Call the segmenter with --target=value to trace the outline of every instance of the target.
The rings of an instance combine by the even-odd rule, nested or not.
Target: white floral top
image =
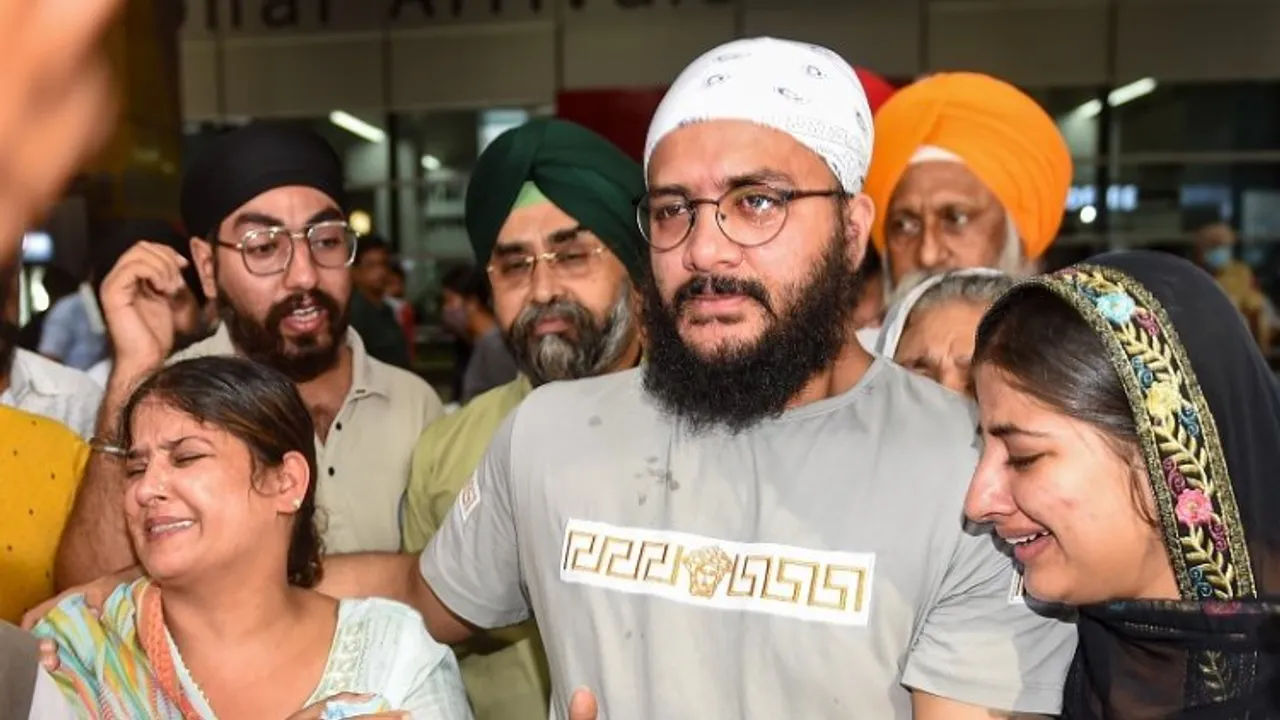
[[[473,720],[454,653],[430,637],[420,614],[408,606],[383,598],[340,600],[337,627],[326,667],[318,685],[303,707],[309,706],[340,693],[375,694],[387,703],[380,708],[409,711],[413,720]],[[169,641],[176,663],[178,677],[194,708],[207,720],[216,720],[216,716],[191,677],[170,637]],[[351,706],[346,714],[335,708],[323,716],[327,719],[367,714],[371,709],[364,706]]]

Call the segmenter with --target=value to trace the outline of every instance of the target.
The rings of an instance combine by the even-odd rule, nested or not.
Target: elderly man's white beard
[[[1022,242],[1015,225],[1006,215],[1005,221],[1006,235],[1004,244],[994,269],[1015,278],[1028,277],[1035,273],[1036,264],[1024,258]],[[885,308],[893,307],[923,281],[945,269],[925,269],[912,271],[906,274],[897,284],[893,283],[891,272],[886,253],[884,268]]]

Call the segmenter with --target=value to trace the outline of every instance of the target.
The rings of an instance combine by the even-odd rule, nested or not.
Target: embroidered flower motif
[[[1128,323],[1136,310],[1136,304],[1126,292],[1112,292],[1097,298],[1094,302],[1097,309],[1103,316],[1114,325],[1122,325]]]
[[[1189,404],[1185,404],[1179,411],[1178,416],[1179,421],[1188,434],[1197,439],[1201,439],[1202,430],[1198,413],[1193,405]]]
[[[1183,366],[1184,361],[1161,328],[1158,306],[1140,307],[1136,299],[1144,296],[1132,279],[1110,269],[1087,267],[1061,271],[1045,282],[1055,291],[1078,301],[1087,299],[1097,314],[1116,330],[1124,360],[1129,364],[1150,423],[1159,430],[1154,443],[1144,442],[1145,450],[1158,454],[1165,487],[1169,488],[1175,518],[1177,541],[1186,574],[1179,578],[1190,602],[1220,604],[1209,612],[1248,612],[1247,608],[1225,602],[1243,593],[1252,581],[1250,568],[1233,557],[1233,543],[1239,543],[1233,514],[1218,516],[1217,496],[1209,491],[1226,478],[1218,478],[1213,467],[1201,466],[1200,458],[1211,449],[1204,444],[1212,440],[1195,404],[1202,399],[1192,380],[1192,368]]]
[[[1189,527],[1198,527],[1209,523],[1213,518],[1213,508],[1210,500],[1202,491],[1195,489],[1189,489],[1179,494],[1175,510],[1175,514],[1179,521]]]
[[[1148,367],[1142,358],[1134,356],[1131,360],[1131,366],[1138,381],[1142,389],[1145,390],[1153,384],[1155,379],[1153,373]]]
[[[1188,575],[1192,585],[1194,586],[1197,597],[1202,600],[1213,598],[1213,589],[1210,583],[1206,581],[1202,567],[1193,567],[1188,570]]]
[[[1158,419],[1163,420],[1180,410],[1183,404],[1182,397],[1173,383],[1166,380],[1156,382],[1146,390],[1146,408],[1149,414]]]
[[[1133,320],[1150,335],[1154,337],[1160,336],[1160,327],[1153,314],[1147,310],[1139,308],[1134,314]]]
[[[1217,517],[1212,517],[1209,522],[1208,532],[1215,548],[1219,552],[1226,552],[1228,545],[1226,530],[1222,523]]]
[[[1185,477],[1177,466],[1176,462],[1172,457],[1167,457],[1162,460],[1162,467],[1166,481],[1174,495],[1178,496],[1188,488],[1188,484]]]

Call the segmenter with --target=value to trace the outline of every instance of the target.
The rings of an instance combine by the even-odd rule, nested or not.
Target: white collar
[[[362,339],[354,328],[349,327],[346,333],[345,343],[352,351],[352,393],[357,396],[368,394],[390,395],[390,380],[384,364],[368,355]],[[226,324],[222,323],[211,337],[192,347],[202,354],[229,355],[239,355],[231,339]]]

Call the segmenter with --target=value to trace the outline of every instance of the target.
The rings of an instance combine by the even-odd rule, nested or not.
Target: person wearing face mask
[[[1199,265],[1213,275],[1232,303],[1244,318],[1264,354],[1270,352],[1272,329],[1272,312],[1265,294],[1259,289],[1257,279],[1251,266],[1235,258],[1235,251],[1238,241],[1235,231],[1225,222],[1215,222],[1201,228],[1196,235],[1193,256]]]
[[[644,242],[635,223],[631,200],[644,192],[641,166],[594,132],[565,121],[544,119],[507,132],[488,147],[481,156],[468,188],[467,223],[475,254],[487,267],[444,286],[445,321],[476,341],[468,371],[493,365],[483,357],[510,346],[520,373],[513,381],[477,397],[469,406],[427,428],[419,442],[403,515],[406,551],[419,552],[446,522],[449,512],[504,419],[536,386],[615,372],[635,366],[640,356],[639,324],[634,309],[633,278],[638,276]],[[547,716],[550,689],[545,656],[535,624],[527,623],[508,629],[479,635],[458,647],[463,674],[479,720],[541,720]],[[488,286],[492,285],[494,314],[489,314]]]
[[[490,308],[490,290],[486,278],[472,267],[459,267],[452,270],[443,278],[441,294],[442,324],[469,348],[461,374],[457,402],[462,406],[489,390],[511,382],[517,377],[518,369],[499,326]]]

